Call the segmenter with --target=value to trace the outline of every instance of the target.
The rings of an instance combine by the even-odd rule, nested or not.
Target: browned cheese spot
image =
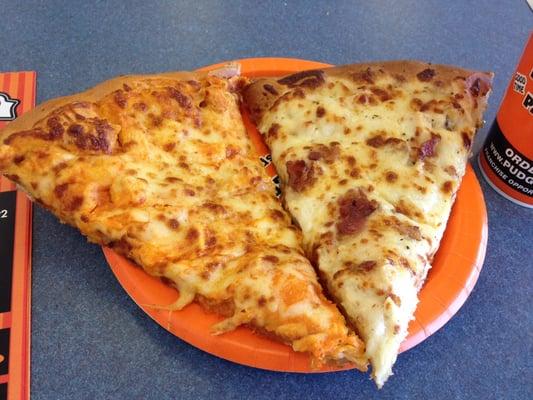
[[[263,260],[273,264],[275,264],[279,262],[279,258],[277,256],[271,255],[267,255],[262,257]]]
[[[391,183],[395,182],[398,178],[398,176],[395,172],[391,171],[388,171],[385,176],[387,181]]]
[[[278,95],[278,93],[276,89],[272,85],[268,84],[264,84],[263,87],[266,91],[273,95]]]
[[[54,189],[54,193],[57,198],[62,198],[66,190],[68,189],[69,183],[62,183],[64,184],[57,185]]]
[[[64,209],[68,212],[72,212],[78,210],[81,206],[83,202],[83,197],[79,196],[74,196],[73,198],[68,201],[65,205]]]
[[[125,94],[123,90],[117,90],[114,94],[114,101],[119,107],[123,109],[125,108],[127,103],[127,99]]]
[[[420,72],[416,75],[419,80],[423,82],[427,82],[431,81],[436,74],[435,70],[434,70],[430,68],[427,68]]]
[[[378,97],[381,102],[384,102],[389,100],[393,97],[390,92],[387,91],[381,88],[376,87],[372,87],[374,88],[371,88],[371,92],[376,96]]]
[[[180,225],[178,220],[174,218],[172,218],[167,221],[167,223],[168,227],[173,230],[177,230],[178,229]]]
[[[444,182],[441,188],[441,191],[446,194],[449,194],[453,192],[453,182],[451,181],[447,181],[445,182]]]
[[[170,152],[176,147],[176,143],[175,142],[172,142],[165,144],[163,148],[165,151]]]
[[[326,113],[326,111],[324,107],[320,106],[316,108],[316,114],[317,118],[322,118]]]
[[[300,72],[290,75],[278,80],[278,83],[290,87],[297,87],[316,88],[320,86],[325,83],[324,74],[323,70],[310,70]]]
[[[380,131],[378,134],[366,140],[367,145],[372,146],[370,147],[378,148],[382,147],[386,145],[394,145],[398,144],[403,143],[403,140],[398,138],[390,137],[386,137],[384,136],[384,132]]]
[[[194,241],[198,239],[199,237],[199,233],[197,229],[193,227],[188,229],[186,236],[186,239],[190,241]]]
[[[227,147],[226,145],[226,150],[225,154],[227,159],[233,159],[238,153],[239,155],[239,148],[235,146],[229,145]]]
[[[148,110],[148,106],[143,102],[133,103],[133,109],[136,111],[145,112]]]

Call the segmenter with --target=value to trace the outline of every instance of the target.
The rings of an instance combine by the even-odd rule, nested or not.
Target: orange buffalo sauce
[[[516,71],[510,83],[494,122],[490,130],[485,143],[479,155],[479,162],[482,173],[488,182],[497,192],[513,202],[533,209],[533,32],[532,32]]]

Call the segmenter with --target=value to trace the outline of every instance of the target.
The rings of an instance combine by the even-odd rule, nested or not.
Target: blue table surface
[[[353,371],[323,374],[293,374],[264,371],[226,362],[188,345],[156,324],[132,302],[110,271],[99,247],[89,244],[76,230],[61,224],[50,214],[37,206],[34,212],[31,393],[34,399],[141,399],[194,398],[319,399],[330,398],[393,399],[533,399],[533,317],[531,308],[533,273],[533,212],[501,198],[480,178],[488,210],[489,232],[487,255],[479,280],[467,302],[446,326],[396,361],[395,374],[380,392],[367,376]],[[486,117],[489,122],[479,133],[474,149],[479,150],[533,25],[533,14],[523,0],[462,1],[250,1],[158,1],[66,1],[0,1],[0,71],[33,70],[38,71],[38,101],[81,90],[119,74],[192,69],[220,61],[246,57],[279,56],[302,58],[338,64],[369,60],[418,59],[496,72],[494,90]]]

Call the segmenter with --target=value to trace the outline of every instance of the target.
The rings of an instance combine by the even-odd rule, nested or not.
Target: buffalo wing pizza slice
[[[279,79],[259,79],[245,89],[244,100],[271,150],[273,160],[281,179],[286,207],[303,231],[304,247],[308,256],[317,266],[332,297],[364,341],[376,384],[381,387],[392,372],[392,367],[417,305],[417,293],[423,284],[444,231],[456,193],[464,173],[474,135],[481,124],[493,75],[453,67],[408,61],[363,64],[302,72]]]
[[[110,247],[133,260],[149,274],[164,278],[179,290],[180,296],[173,308],[180,309],[194,300],[227,318],[213,327],[213,333],[223,333],[245,323],[290,345],[295,351],[310,352],[316,364],[327,362],[353,362],[360,369],[367,368],[363,344],[347,327],[344,319],[335,306],[324,297],[313,269],[300,246],[299,233],[275,197],[271,181],[262,168],[247,136],[239,110],[236,91],[243,82],[239,77],[225,78],[207,74],[171,73],[162,75],[121,77],[101,84],[81,94],[49,101],[12,123],[0,133],[0,171],[23,188],[35,200],[65,222],[77,228],[93,242]]]

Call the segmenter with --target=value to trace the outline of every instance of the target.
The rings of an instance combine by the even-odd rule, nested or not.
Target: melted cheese
[[[418,291],[425,278],[444,231],[457,188],[464,173],[471,140],[479,123],[473,110],[478,107],[477,99],[465,88],[464,77],[444,82],[399,78],[388,72],[385,65],[362,80],[348,73],[336,76],[321,72],[295,75],[284,80],[261,80],[250,86],[245,97],[271,150],[273,160],[282,182],[286,207],[302,229],[306,252],[317,264],[327,283],[330,294],[342,308],[366,343],[366,353],[372,363],[374,380],[380,388],[392,373],[391,369],[416,308]],[[266,101],[275,93],[273,101]]]
[[[213,77],[191,80],[147,77],[131,80],[112,92],[103,93],[98,100],[88,101],[89,95],[82,94],[57,106],[45,104],[35,111],[43,116],[28,129],[16,129],[27,120],[17,121],[0,134],[0,170],[20,184],[35,199],[44,205],[65,222],[75,226],[93,242],[111,247],[135,261],[150,274],[167,278],[180,292],[179,300],[168,308],[180,310],[196,298],[228,318],[213,327],[213,332],[219,334],[243,324],[251,324],[274,335],[298,351],[310,352],[317,363],[353,361],[362,370],[366,365],[362,343],[347,327],[341,313],[323,296],[312,267],[301,251],[299,234],[275,197],[272,185],[252,148],[241,119],[235,94],[230,91],[228,80]]]

